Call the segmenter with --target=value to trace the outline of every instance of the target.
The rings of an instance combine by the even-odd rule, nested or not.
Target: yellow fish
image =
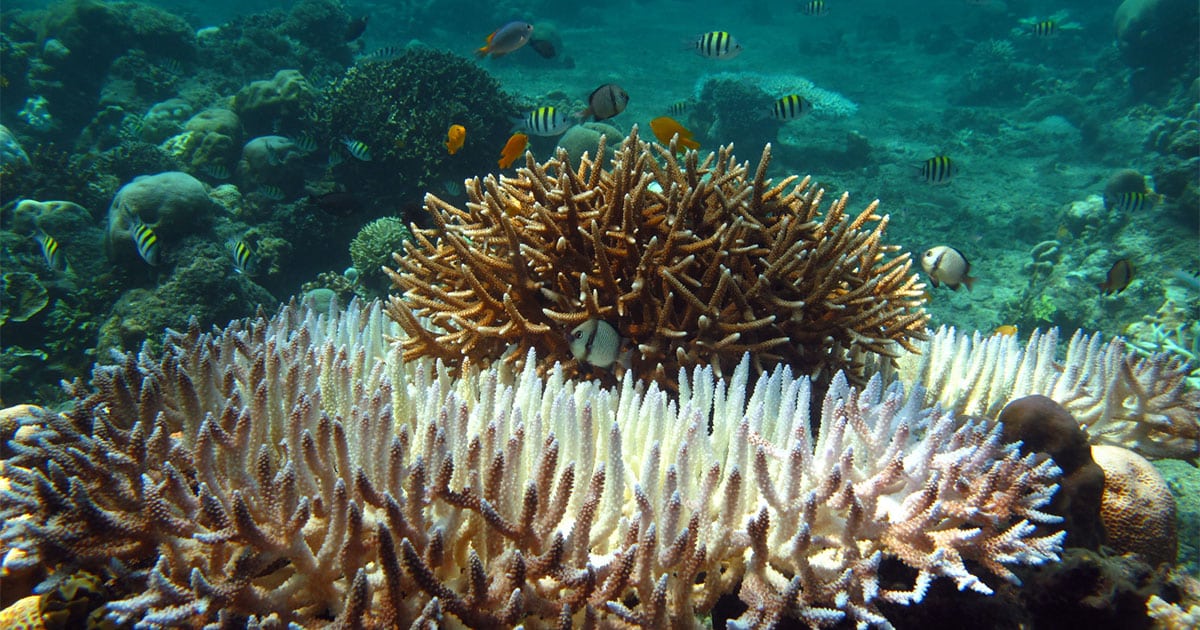
[[[501,152],[498,164],[501,169],[509,168],[515,162],[518,157],[524,153],[529,138],[524,133],[514,133],[506,143]]]
[[[669,145],[672,137],[677,134],[679,135],[679,144],[687,148],[695,150],[700,148],[700,144],[694,140],[692,132],[682,126],[679,122],[668,116],[663,116],[653,119],[650,123],[651,129],[656,138],[664,144]]]
[[[449,127],[447,134],[447,140],[445,144],[449,153],[453,156],[463,146],[466,135],[466,131],[464,127],[455,123]]]

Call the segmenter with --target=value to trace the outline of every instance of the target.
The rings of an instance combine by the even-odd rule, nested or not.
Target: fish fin
[[[962,283],[965,285],[967,290],[970,291],[976,279],[968,275],[964,277]]]

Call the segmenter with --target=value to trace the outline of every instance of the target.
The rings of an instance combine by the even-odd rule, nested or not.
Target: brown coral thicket
[[[856,356],[864,352],[890,356],[921,338],[928,315],[920,308],[922,283],[910,269],[912,260],[881,240],[888,218],[877,214],[877,201],[856,215],[848,215],[846,194],[819,211],[825,192],[792,175],[777,183],[765,178],[771,154],[768,145],[756,170],[735,161],[730,146],[703,157],[693,150],[677,158],[674,149],[641,142],[635,129],[617,150],[610,164],[586,156],[573,166],[564,152],[542,164],[529,157],[515,177],[494,176],[467,181],[467,208],[458,208],[428,194],[425,205],[437,226],[414,230],[416,241],[388,272],[397,291],[388,312],[406,331],[404,357],[434,356],[456,365],[464,359],[520,361],[532,347],[547,365],[565,362],[569,376],[589,372],[572,358],[566,334],[585,320],[600,319],[615,326],[631,354],[629,364],[637,374],[672,387],[679,368],[711,363],[722,374],[749,352],[758,371],[783,362],[813,374],[845,368],[861,377]]]

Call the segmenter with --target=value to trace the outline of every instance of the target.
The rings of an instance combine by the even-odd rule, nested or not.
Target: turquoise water
[[[618,84],[629,96],[628,106],[603,124],[650,139],[650,121],[669,114],[693,133],[703,152],[731,142],[739,159],[755,163],[771,143],[771,176],[809,175],[833,197],[847,190],[853,210],[878,199],[889,220],[885,240],[912,255],[915,273],[924,250],[945,244],[970,262],[971,288],[927,287],[931,324],[986,331],[1016,325],[1020,335],[1054,326],[1127,335],[1148,348],[1172,348],[1194,359],[1200,344],[1200,181],[1200,140],[1197,5],[1193,2],[900,2],[836,0],[802,11],[808,3],[623,1],[587,6],[562,2],[256,2],[5,3],[0,24],[0,121],[9,131],[0,147],[0,239],[4,285],[0,331],[3,404],[60,402],[59,380],[85,378],[92,363],[158,340],[165,328],[219,325],[316,289],[380,298],[389,286],[377,268],[402,241],[394,221],[363,235],[361,258],[351,244],[365,226],[387,216],[427,226],[424,192],[461,204],[464,179],[491,174],[518,117],[545,105],[576,115],[599,85]],[[534,24],[534,42],[500,58],[474,58],[489,33],[514,19]],[[117,193],[137,177],[166,171],[187,172],[170,186],[170,204]],[[735,57],[698,55],[695,39],[713,30],[728,33],[742,48]],[[791,120],[772,117],[774,101],[792,93],[809,100],[812,110]],[[1129,284],[1106,296],[1099,286],[1119,259],[1133,265]],[[955,170],[945,181],[928,181],[920,167],[939,155],[949,158]],[[568,134],[530,138],[536,159],[548,159]],[[443,146],[451,124],[465,127],[464,145],[452,154]],[[62,258],[45,257],[39,233],[57,241]],[[151,227],[158,252],[151,253],[135,218]]]

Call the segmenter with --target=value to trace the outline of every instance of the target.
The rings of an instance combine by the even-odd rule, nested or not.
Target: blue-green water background
[[[915,255],[934,245],[951,245],[968,256],[976,282],[972,291],[929,288],[932,324],[990,331],[1001,325],[1018,325],[1023,336],[1035,327],[1087,328],[1115,336],[1172,304],[1169,324],[1180,323],[1195,348],[1198,289],[1186,278],[1200,270],[1197,113],[1196,3],[1157,2],[1188,17],[1177,31],[1162,25],[1150,64],[1121,48],[1114,21],[1120,2],[1009,2],[828,0],[829,15],[812,16],[780,2],[475,2],[426,0],[422,2],[347,2],[344,13],[371,18],[362,38],[345,44],[351,55],[418,44],[468,57],[491,30],[515,18],[555,27],[561,46],[555,59],[544,59],[527,47],[503,58],[475,62],[524,106],[571,103],[581,108],[587,95],[601,83],[619,83],[631,96],[627,110],[607,122],[624,132],[664,115],[675,102],[703,99],[706,80],[723,72],[757,86],[785,84],[801,77],[858,105],[847,115],[822,110],[748,136],[700,130],[703,150],[732,142],[740,159],[757,161],[764,133],[773,143],[772,175],[809,174],[832,193],[849,190],[853,209],[879,198],[889,221],[886,240]],[[340,272],[349,265],[349,237],[381,211],[338,218],[339,228],[317,243],[281,250],[274,273],[236,277],[227,259],[217,273],[245,292],[232,294],[220,283],[199,299],[223,305],[178,303],[155,293],[171,272],[110,260],[65,236],[59,237],[76,267],[101,270],[68,283],[46,269],[30,234],[19,232],[5,214],[3,269],[35,274],[51,295],[43,313],[0,328],[4,349],[3,402],[54,402],[57,380],[84,376],[92,360],[107,358],[103,330],[119,328],[127,349],[160,336],[161,329],[131,325],[141,311],[169,310],[165,322],[178,328],[195,314],[206,326],[255,312],[254,295],[284,301],[316,274],[288,275],[290,267]],[[38,92],[0,67],[0,117],[30,154],[39,151],[80,168],[101,152],[80,144],[81,125],[39,132],[18,113]],[[268,31],[297,5],[256,0],[247,2],[154,2],[196,31],[255,15]],[[220,104],[236,90],[206,88],[204,54],[171,64],[169,51],[155,50],[148,62],[174,76],[171,90],[192,100],[196,109]],[[1136,169],[1165,200],[1137,211],[1106,208],[1101,198],[1110,175],[1121,169]],[[17,17],[45,10],[46,3],[12,0],[3,5],[5,46],[27,48],[35,58],[47,38]],[[698,33],[728,30],[745,49],[729,60],[703,58],[686,47]],[[961,169],[948,185],[931,185],[919,177],[918,165],[936,155],[949,155]],[[1135,278],[1126,291],[1105,297],[1096,286],[1120,257],[1134,261]],[[8,211],[17,198],[64,199],[64,188],[22,189],[10,179],[2,183]],[[726,116],[764,117],[776,95],[765,89],[766,99],[721,105]],[[103,107],[51,99],[49,111],[81,118],[90,121]],[[1058,241],[1048,276],[1033,272],[1031,250],[1045,241]],[[1064,10],[1056,36],[1038,38],[1024,19],[1047,19]],[[306,77],[318,93],[338,77],[327,65]],[[140,117],[157,99],[130,98],[122,113]],[[268,79],[279,68],[263,62],[247,72],[246,81]],[[410,204],[393,209],[406,220],[421,221],[420,209]],[[430,191],[453,196],[455,181],[431,182]],[[93,203],[86,208],[101,228],[106,207]],[[291,198],[281,203],[301,221],[304,208]],[[532,146],[540,159],[548,158],[554,142]],[[107,185],[122,185],[141,172],[123,172]],[[99,77],[110,71],[107,62],[83,70]],[[1185,545],[1196,542],[1194,524],[1180,536]],[[286,227],[274,227],[270,238],[289,240]],[[89,190],[97,200],[111,199],[113,190]],[[137,52],[139,41],[117,43],[118,48]],[[485,131],[468,129],[468,146]],[[459,175],[486,175],[487,168]]]

